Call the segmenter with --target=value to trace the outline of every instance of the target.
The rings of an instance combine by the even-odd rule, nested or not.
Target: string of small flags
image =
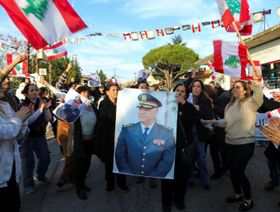
[[[223,27],[223,24],[221,20],[212,20],[210,21],[206,21],[199,23],[187,24],[179,26],[175,26],[157,29],[140,31],[124,32],[122,34],[116,33],[108,33],[96,32],[83,36],[81,36],[77,38],[70,38],[72,39],[65,41],[68,43],[74,43],[79,44],[82,40],[86,40],[90,37],[104,36],[108,36],[118,38],[123,37],[124,40],[130,40],[134,41],[143,40],[151,40],[156,38],[156,36],[158,37],[162,37],[166,35],[171,35],[175,33],[176,31],[181,30],[185,31],[190,30],[194,33],[198,33],[202,31],[202,27],[212,26],[210,28],[214,29],[218,27]],[[270,15],[272,10],[268,9],[269,10],[265,10],[257,12],[252,13],[251,16],[253,23],[256,23],[263,22],[266,15]],[[280,15],[280,6],[278,9],[277,7],[277,13],[279,17]]]
[[[223,24],[221,20],[212,20],[210,21],[204,21],[200,23],[187,24],[179,26],[175,26],[163,28],[160,28],[152,30],[137,31],[118,33],[107,33],[97,32],[91,33],[87,35],[76,37],[66,38],[62,41],[66,44],[68,43],[73,44],[80,44],[81,41],[89,39],[91,37],[97,37],[106,36],[110,37],[119,38],[123,37],[124,40],[130,40],[134,41],[143,40],[151,40],[157,37],[162,37],[166,35],[173,35],[176,31],[181,30],[186,31],[190,30],[194,33],[198,33],[201,32],[203,27],[211,26],[212,30],[218,27],[223,27]],[[6,36],[0,33],[0,51],[5,51],[14,49],[15,53],[21,45],[22,47],[22,40],[18,40],[17,38],[10,35]],[[269,9],[268,10],[264,10],[257,12],[252,13],[251,16],[253,23],[258,23],[264,21],[266,15],[271,15],[273,10]],[[278,7],[276,11],[277,14],[280,18],[280,7]]]

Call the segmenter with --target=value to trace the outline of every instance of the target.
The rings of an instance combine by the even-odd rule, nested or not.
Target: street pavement
[[[148,180],[141,184],[136,184],[136,177],[128,177],[129,193],[123,193],[117,186],[113,192],[105,192],[104,165],[94,155],[92,159],[92,164],[86,182],[92,189],[88,194],[88,200],[79,200],[76,194],[74,186],[70,184],[59,188],[56,185],[62,170],[64,161],[54,138],[48,141],[51,158],[51,163],[47,175],[51,183],[47,185],[36,183],[36,194],[28,196],[23,194],[21,184],[22,208],[22,212],[100,212],[161,212],[160,189],[160,181],[157,179],[157,187],[153,189],[149,187]],[[232,193],[232,188],[230,182],[228,172],[220,179],[211,182],[211,187],[210,191],[205,191],[200,178],[196,178],[194,187],[188,189],[185,199],[187,212],[215,212],[224,211],[231,212],[238,211],[239,203],[225,203],[223,199]],[[250,211],[259,212],[279,212],[278,202],[280,202],[280,187],[268,192],[263,191],[264,183],[268,181],[268,169],[263,155],[264,147],[256,147],[255,155],[251,160],[247,169],[247,175],[250,179],[255,207]],[[212,162],[208,153],[209,168],[209,172],[213,173]],[[174,205],[171,211],[178,211]]]

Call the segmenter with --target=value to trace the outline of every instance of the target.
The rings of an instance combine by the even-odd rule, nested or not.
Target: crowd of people
[[[115,130],[118,93],[121,88],[116,79],[110,79],[94,90],[83,83],[78,83],[73,79],[68,81],[68,74],[72,67],[70,62],[55,86],[51,85],[43,78],[32,84],[28,78],[22,82],[14,95],[9,90],[9,72],[19,63],[26,59],[27,55],[21,55],[0,72],[0,187],[1,211],[20,211],[20,195],[18,183],[22,173],[24,194],[29,195],[35,194],[36,190],[34,179],[45,184],[49,183],[46,173],[51,162],[46,137],[46,124],[51,123],[57,142],[64,157],[64,166],[56,187],[62,187],[66,184],[70,183],[75,185],[75,190],[78,198],[84,200],[88,199],[87,192],[92,189],[86,184],[86,178],[90,168],[92,155],[95,154],[105,165],[104,177],[106,181],[105,191],[110,192],[115,189],[115,184],[125,193],[129,192],[125,174],[113,174],[115,139]],[[233,78],[231,89],[227,91],[214,82],[207,84],[196,78],[195,71],[193,75],[182,83],[178,83],[174,88],[178,105],[176,139],[176,156],[172,156],[175,160],[174,180],[161,179],[161,196],[162,210],[166,212],[171,211],[173,201],[179,210],[185,210],[185,196],[187,188],[193,186],[195,176],[200,175],[203,187],[207,191],[211,189],[211,180],[218,180],[225,172],[229,172],[234,193],[225,198],[225,202],[230,203],[240,201],[239,211],[247,211],[255,205],[251,193],[250,181],[246,176],[246,167],[254,152],[255,144],[255,125],[257,113],[271,111],[280,107],[279,94],[274,93],[274,99],[269,99],[263,95],[261,85],[254,81],[246,82]],[[263,188],[270,190],[279,185],[279,165],[280,153],[275,144],[280,144],[280,118],[272,117],[269,124],[263,127],[262,131],[264,136],[270,141],[266,149],[266,156],[271,180]],[[60,104],[64,104],[64,99],[69,89],[73,89],[87,100],[86,108],[76,120],[69,122],[59,119],[53,114],[53,110]],[[137,96],[142,100],[138,107],[141,126],[146,124],[155,127],[155,121],[157,110],[162,105],[149,93]],[[125,170],[128,166],[123,163],[123,151],[128,152],[127,143],[133,142],[128,134],[135,129],[131,128],[124,128],[120,136],[116,152],[119,158],[117,165]],[[215,173],[210,174],[207,167],[206,154],[209,145]],[[150,88],[145,79],[141,79],[134,87],[146,91]],[[141,170],[129,170],[138,176],[137,182],[144,183]],[[169,163],[163,156],[159,159],[160,167],[156,171],[160,173],[160,169]],[[141,113],[148,113],[153,114],[154,119],[141,118]],[[152,189],[157,186],[155,178],[148,178]],[[166,129],[163,137],[169,137],[173,140],[171,131]],[[143,127],[143,140],[151,132]],[[34,177],[35,159],[34,152],[38,160]],[[128,155],[133,158],[133,153]]]

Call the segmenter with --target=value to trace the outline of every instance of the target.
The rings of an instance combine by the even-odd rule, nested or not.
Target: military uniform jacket
[[[140,122],[125,127],[124,125],[118,138],[118,141],[115,152],[116,165],[120,173],[124,173],[137,175],[157,177],[165,177],[170,170],[173,164],[175,155],[175,141],[172,130],[166,128],[156,123],[154,125],[147,136],[144,136],[142,131]]]

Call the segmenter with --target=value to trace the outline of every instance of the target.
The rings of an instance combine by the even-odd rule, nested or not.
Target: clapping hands
[[[40,103],[39,108],[41,112],[42,112],[47,109],[52,105],[52,102],[50,101],[46,102],[46,100],[41,100]]]
[[[280,118],[275,117],[271,117],[269,121],[269,124],[264,126],[262,129],[262,134],[271,141],[276,144],[280,144]]]
[[[32,111],[32,108],[29,106],[24,106],[23,108],[22,106],[20,110],[16,112],[16,117],[18,118],[23,122],[25,121],[27,117],[31,115]]]

